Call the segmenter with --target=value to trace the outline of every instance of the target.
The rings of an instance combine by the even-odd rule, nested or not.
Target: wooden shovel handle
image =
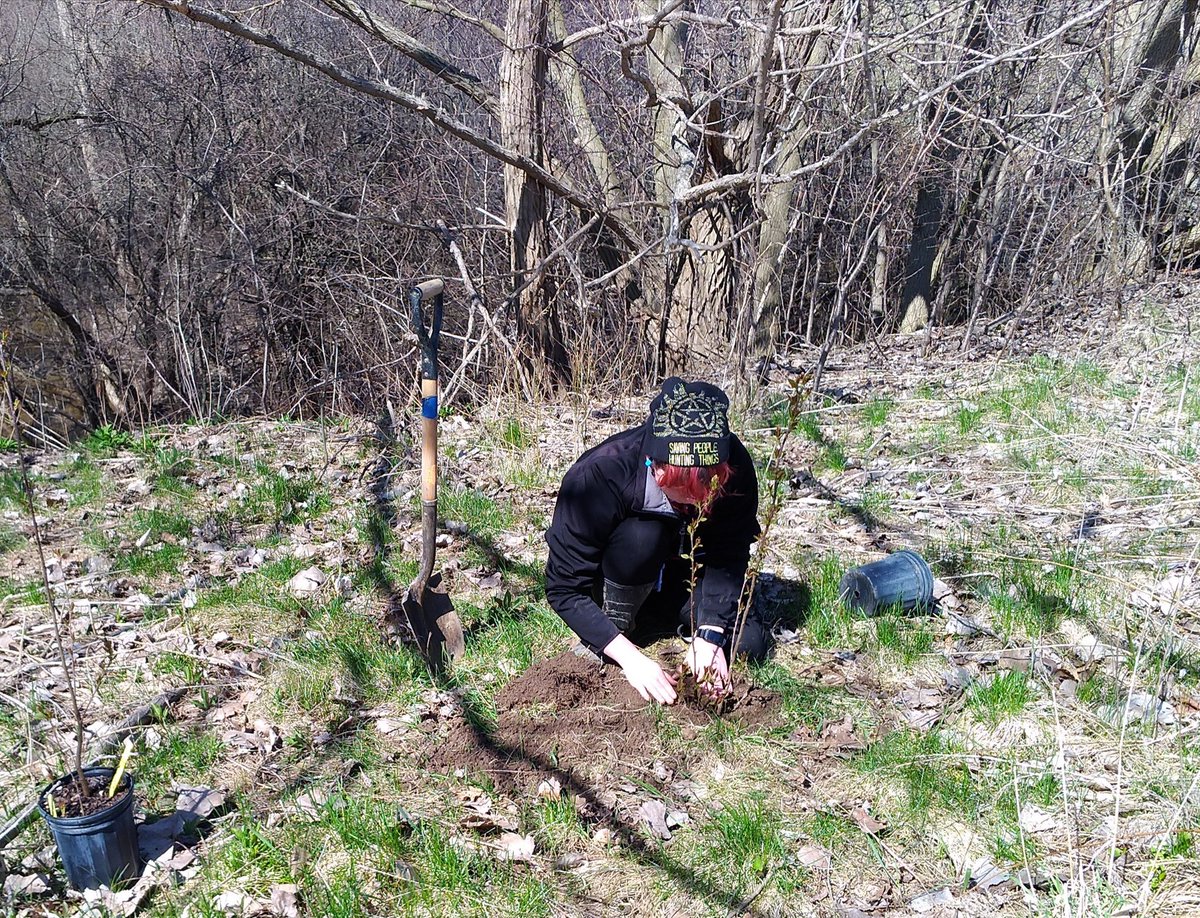
[[[442,279],[433,279],[414,286],[410,290],[409,297],[413,326],[421,348],[421,419],[422,439],[421,458],[422,536],[422,562],[418,582],[423,586],[432,572],[436,547],[438,423],[439,395],[438,372],[438,347],[442,322],[444,285]],[[432,326],[427,330],[425,326],[423,303],[431,298],[433,302]]]

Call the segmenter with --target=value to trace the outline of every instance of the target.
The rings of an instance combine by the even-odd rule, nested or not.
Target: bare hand
[[[673,704],[676,700],[675,679],[665,673],[658,663],[639,653],[636,658],[631,659],[622,666],[623,673],[628,681],[644,700],[654,700],[664,704]]]
[[[728,663],[724,653],[720,647],[700,638],[693,638],[689,645],[689,649],[686,658],[686,664],[695,677],[697,684],[705,691],[715,697],[726,694],[731,686]]]
[[[672,704],[676,701],[675,679],[665,673],[659,664],[645,655],[623,635],[618,635],[601,651],[609,658],[621,666],[624,676],[645,701],[653,700],[665,704]]]

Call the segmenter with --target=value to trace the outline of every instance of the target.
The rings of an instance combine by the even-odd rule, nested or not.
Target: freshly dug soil
[[[469,774],[486,774],[505,790],[525,790],[547,777],[558,777],[566,791],[569,782],[589,782],[602,775],[641,774],[657,760],[666,761],[660,741],[660,717],[677,726],[684,740],[694,737],[699,728],[717,718],[711,705],[686,692],[676,704],[666,708],[643,701],[616,666],[598,664],[567,652],[537,663],[502,691],[497,699],[498,723],[490,734],[464,720],[453,720],[449,731],[431,751],[426,766],[439,771],[463,770]],[[751,729],[777,723],[780,703],[777,694],[740,683],[725,704],[724,718]]]
[[[119,803],[130,792],[128,784],[124,781],[112,798],[107,797],[108,784],[111,779],[103,776],[87,776],[87,782],[89,793],[86,797],[82,794],[76,777],[71,775],[51,791],[59,818],[74,818],[100,812]]]

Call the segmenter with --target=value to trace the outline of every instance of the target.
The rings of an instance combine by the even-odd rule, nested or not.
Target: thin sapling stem
[[[791,387],[786,406],[786,426],[778,425],[775,429],[775,442],[765,470],[771,479],[770,495],[756,555],[747,571],[746,584],[736,618],[731,647],[739,646],[754,599],[758,579],[770,540],[773,528],[782,504],[782,478],[777,471],[783,459],[807,392],[806,385],[812,377],[796,376],[790,382]]]
[[[90,796],[90,789],[83,771],[83,753],[85,726],[75,687],[74,668],[68,663],[60,612],[49,581],[43,542],[37,517],[32,483],[30,479],[25,455],[22,450],[18,458],[23,493],[38,555],[46,601],[51,613],[56,648],[66,681],[75,725],[75,744],[74,771],[80,795],[85,798]],[[0,380],[3,384],[6,403],[13,429],[13,438],[19,445],[24,443],[20,417],[20,401],[14,396],[10,362],[6,347],[9,336],[7,330],[0,334]]]

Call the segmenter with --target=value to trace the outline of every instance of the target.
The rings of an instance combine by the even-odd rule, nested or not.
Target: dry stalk
[[[739,646],[753,601],[759,575],[770,543],[770,539],[783,502],[782,478],[774,473],[781,463],[794,428],[794,422],[801,410],[801,406],[809,393],[809,377],[795,376],[790,379],[791,388],[786,406],[787,427],[777,425],[774,431],[775,442],[765,472],[772,477],[770,495],[756,555],[747,571],[746,582],[736,615],[731,647],[735,649]]]
[[[90,797],[90,789],[83,771],[83,758],[85,725],[76,690],[74,664],[68,661],[63,633],[62,617],[49,580],[43,542],[37,517],[32,484],[25,455],[22,450],[18,458],[23,493],[37,551],[46,601],[49,608],[54,629],[55,644],[68,689],[75,730],[75,752],[73,769],[81,796]],[[6,347],[10,335],[6,329],[0,336],[0,379],[3,383],[5,400],[13,428],[14,439],[19,445],[23,443],[23,433],[20,416],[20,401],[14,394],[12,388],[11,366]]]

